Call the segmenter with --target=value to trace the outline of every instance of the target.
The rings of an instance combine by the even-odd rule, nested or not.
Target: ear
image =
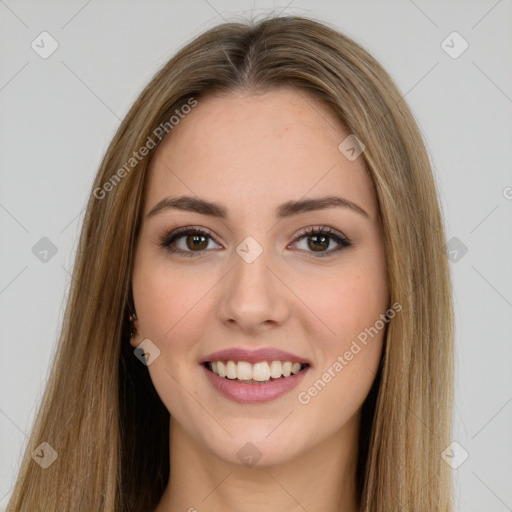
[[[133,335],[130,339],[130,344],[135,348],[140,344],[141,340],[140,341],[139,330],[139,325],[138,318],[134,315],[135,317],[131,323],[130,321],[131,327],[134,331]]]
[[[132,347],[137,348],[137,347],[141,342],[141,341],[137,332],[136,331],[132,338],[130,338],[130,343]]]
[[[141,341],[138,335],[139,328],[139,324],[138,319],[136,315],[132,289],[131,282],[130,284],[129,296],[128,303],[128,308],[127,308],[130,325],[134,332],[133,337],[130,338],[130,345],[135,348],[139,345]],[[133,315],[133,322],[131,319]]]

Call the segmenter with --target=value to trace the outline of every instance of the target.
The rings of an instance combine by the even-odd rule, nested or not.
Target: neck
[[[170,438],[170,479],[161,500],[155,512],[218,512],[228,510],[243,510],[247,512],[260,512],[263,508],[268,511],[313,512],[354,512],[358,511],[356,487],[356,477],[360,416],[358,413],[340,430],[318,445],[290,460],[277,465],[267,466],[257,464],[252,467],[230,463],[221,459],[191,438],[171,417]]]

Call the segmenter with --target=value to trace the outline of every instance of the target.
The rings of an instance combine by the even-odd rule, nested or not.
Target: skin
[[[328,108],[314,98],[291,88],[280,88],[261,95],[243,91],[203,98],[159,146],[151,161],[145,192],[144,218],[137,242],[132,283],[137,319],[133,347],[149,338],[162,352],[148,367],[154,386],[171,415],[170,440],[170,480],[155,512],[243,510],[247,512],[266,511],[357,511],[355,483],[360,410],[376,374],[383,347],[384,329],[380,330],[307,405],[299,402],[297,393],[306,391],[348,350],[359,333],[376,322],[389,306],[385,270],[385,255],[376,199],[362,156],[350,162],[337,147],[350,133]],[[207,380],[199,360],[217,350],[236,347],[249,348],[276,347],[310,360],[312,365],[299,386],[278,399],[265,403],[239,404],[218,393]],[[159,242],[167,233],[184,226],[202,227],[212,233],[201,255],[192,257],[169,253]],[[169,209],[148,217],[149,210],[166,196],[190,195],[221,203],[229,212],[225,220],[202,214]],[[348,208],[336,207],[299,214],[277,221],[274,209],[286,201],[334,195],[350,200],[367,212],[367,217]],[[332,239],[318,253],[311,246],[311,236],[298,241],[304,229],[309,227],[329,227],[347,237],[353,245],[331,253],[340,245]],[[251,265],[241,258],[235,248],[248,236],[252,236],[264,250]],[[245,466],[236,454],[249,441],[263,454],[254,467]],[[183,251],[198,252],[185,235],[174,244]]]

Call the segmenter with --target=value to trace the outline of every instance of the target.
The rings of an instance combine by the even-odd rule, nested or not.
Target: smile
[[[287,394],[295,388],[310,370],[310,365],[306,364],[276,361],[266,362],[260,362],[252,364],[244,361],[222,361],[206,362],[201,365],[207,380],[215,391],[224,397],[236,402],[244,404],[268,402],[274,400]],[[279,377],[272,377],[272,371],[274,376],[279,373]],[[242,378],[238,378],[239,370]],[[226,376],[220,376],[221,371]]]
[[[252,364],[246,361],[219,361],[207,361],[205,365],[209,370],[220,377],[249,384],[263,384],[274,380],[286,378],[297,374],[308,366],[306,363],[302,363],[276,360],[272,361],[263,361]]]

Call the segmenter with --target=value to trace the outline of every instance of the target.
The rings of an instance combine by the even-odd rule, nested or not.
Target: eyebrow
[[[343,198],[335,196],[326,196],[324,197],[291,201],[285,202],[276,209],[276,217],[281,219],[303,213],[330,208],[337,207],[347,208],[364,216],[369,218],[368,213],[362,208],[353,202]],[[147,217],[151,217],[158,213],[171,209],[175,209],[183,211],[193,212],[223,219],[227,219],[228,213],[226,209],[221,204],[196,197],[190,196],[181,196],[177,197],[168,197],[161,200],[148,212]]]

